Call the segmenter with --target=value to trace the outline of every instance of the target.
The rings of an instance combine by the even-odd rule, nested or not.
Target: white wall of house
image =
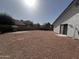
[[[73,6],[69,8],[70,9],[66,11],[59,19],[56,23],[56,27],[54,27],[54,32],[59,33],[60,33],[60,24],[68,24],[68,28],[67,35],[71,37],[79,38],[79,33],[78,35],[79,27],[79,7],[76,7],[74,4]],[[58,23],[58,27],[57,25]]]
[[[54,32],[59,33],[60,33],[60,25],[56,27],[54,27]]]

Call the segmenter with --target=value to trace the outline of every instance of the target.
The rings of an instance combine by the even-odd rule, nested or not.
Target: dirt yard
[[[54,33],[51,31],[29,31],[29,32],[27,31],[25,32],[20,32],[12,33],[8,33],[0,35],[0,59],[79,59],[79,40],[74,40],[70,38],[56,36],[55,33]]]

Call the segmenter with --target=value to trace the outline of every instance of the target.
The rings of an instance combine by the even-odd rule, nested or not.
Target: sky
[[[36,0],[36,2],[34,6],[30,6],[26,4],[29,3],[25,0],[0,0],[0,13],[5,13],[11,16],[15,19],[20,20],[30,20],[34,22],[34,23],[38,23],[43,24],[47,22],[50,22],[52,24],[57,18],[65,9],[65,7],[66,9],[69,4],[70,4],[72,0]]]

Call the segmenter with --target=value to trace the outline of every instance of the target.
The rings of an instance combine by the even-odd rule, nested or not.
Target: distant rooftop
[[[18,25],[25,25],[22,21],[16,20],[15,19],[15,24]]]

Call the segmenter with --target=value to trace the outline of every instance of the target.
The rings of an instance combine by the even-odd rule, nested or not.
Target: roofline
[[[77,0],[73,0],[67,7],[57,18],[53,23],[53,26],[61,16],[73,5]]]

